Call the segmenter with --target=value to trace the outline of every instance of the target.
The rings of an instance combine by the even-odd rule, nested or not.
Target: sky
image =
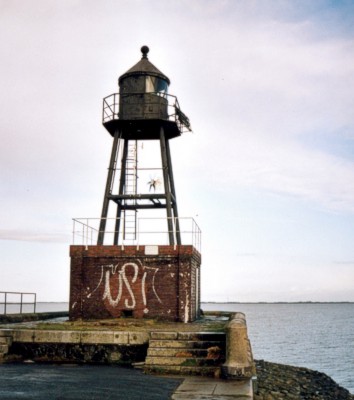
[[[170,141],[180,216],[195,218],[202,231],[202,251],[201,292],[203,301],[354,301],[354,1],[220,0],[101,0],[0,0],[0,133],[1,137],[0,156],[0,291],[36,292],[38,301],[69,301],[69,247],[72,242],[72,217],[100,217],[112,139],[101,123],[103,97],[118,91],[116,79],[141,59],[141,45],[149,45],[149,60],[171,79],[170,93],[177,96],[182,110],[190,119],[193,131]]]

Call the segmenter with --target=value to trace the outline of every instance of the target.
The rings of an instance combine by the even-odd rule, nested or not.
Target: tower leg
[[[173,220],[171,204],[171,192],[168,167],[168,160],[166,144],[165,136],[163,126],[160,129],[160,139],[161,153],[162,165],[164,184],[166,199],[167,220],[168,226],[169,241],[170,245],[175,245],[174,235]]]
[[[121,163],[121,171],[120,178],[119,191],[119,195],[123,195],[124,193],[125,182],[126,172],[126,165],[128,150],[128,140],[125,140],[124,143],[123,153]],[[122,206],[118,201],[117,205],[117,209],[115,226],[114,239],[114,245],[118,245],[120,226],[121,220],[121,216]]]
[[[107,178],[104,198],[102,210],[97,243],[98,245],[102,245],[104,241],[105,230],[108,212],[109,202],[109,195],[111,194],[114,175],[115,167],[117,159],[118,153],[118,146],[119,140],[121,136],[121,133],[118,129],[115,133],[114,138],[111,155],[108,172]]]
[[[173,209],[174,219],[175,217],[175,223],[176,237],[177,245],[181,245],[181,239],[180,228],[178,212],[177,203],[176,193],[175,188],[173,175],[172,162],[169,143],[169,139],[166,142],[166,148],[168,167],[171,190],[173,197],[172,205]]]

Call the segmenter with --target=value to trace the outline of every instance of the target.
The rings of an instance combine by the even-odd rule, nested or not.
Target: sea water
[[[339,384],[354,394],[354,303],[317,303],[275,304],[211,303],[202,303],[202,309],[206,311],[218,310],[222,311],[243,312],[246,316],[248,332],[252,347],[254,358],[279,363],[309,368],[327,374]]]

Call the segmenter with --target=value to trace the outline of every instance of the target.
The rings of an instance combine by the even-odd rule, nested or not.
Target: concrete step
[[[150,338],[148,351],[144,367],[144,371],[148,373],[193,375],[212,376],[220,375],[221,366],[225,360],[225,334],[217,332],[174,332],[156,331],[150,333]]]
[[[155,340],[151,339],[149,342],[149,348],[173,348],[196,349],[206,349],[211,347],[215,347],[217,346],[221,348],[225,348],[225,342],[219,341],[207,341],[175,340]]]
[[[147,373],[157,374],[174,375],[187,375],[198,376],[219,377],[220,375],[220,367],[214,366],[203,366],[205,367],[200,366],[196,367],[192,366],[177,366],[155,365],[149,365],[144,367],[144,372]]]
[[[150,338],[154,340],[187,340],[198,341],[202,340],[209,341],[226,341],[225,333],[221,332],[171,332],[159,331],[155,331],[150,333]]]
[[[191,340],[196,341],[194,340],[201,341],[223,341],[223,343],[226,339],[225,333],[223,332],[179,332],[178,335],[178,339],[181,340]]]
[[[178,358],[182,357],[187,358],[196,358],[219,359],[225,359],[225,352],[220,346],[214,346],[207,349],[170,348],[149,348],[147,352],[147,357],[174,357]]]
[[[149,348],[147,352],[147,357],[207,357],[208,355],[208,350],[206,349],[199,349],[177,348],[160,348],[156,347],[154,348]]]
[[[189,366],[196,367],[203,366],[201,367],[208,366],[220,366],[222,362],[218,359],[199,358],[177,357],[147,357],[145,363],[146,366],[154,365],[175,366]]]

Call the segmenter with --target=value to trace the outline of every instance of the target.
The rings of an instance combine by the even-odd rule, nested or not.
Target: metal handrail
[[[168,244],[169,233],[168,229],[162,228],[160,224],[164,223],[164,227],[168,218],[141,217],[137,219],[137,225],[136,240],[131,239],[125,240],[121,239],[119,245],[136,245],[136,246],[149,244],[147,238],[151,238],[154,234],[154,244]],[[102,218],[73,218],[73,236],[72,243],[75,245],[83,245],[87,246],[96,244],[97,239],[99,232],[99,224]],[[189,217],[179,217],[178,220],[183,244],[192,245],[200,252],[201,250],[201,231],[195,220]],[[113,238],[116,231],[108,228],[105,232],[105,238]],[[115,228],[117,218],[103,218]],[[177,218],[174,217],[173,220],[175,228],[177,225]],[[121,222],[120,226],[124,226],[124,218],[120,218]],[[105,239],[105,243],[110,245],[113,243],[107,243],[109,239]],[[144,229],[144,221],[147,226]],[[154,231],[154,220],[156,229]],[[174,234],[177,232],[171,232]]]
[[[129,97],[129,96],[134,97],[138,95],[154,94],[158,97],[166,98],[168,109],[172,111],[168,115],[168,120],[176,122],[178,127],[181,132],[192,131],[191,127],[190,122],[187,116],[181,111],[178,100],[176,96],[170,94],[158,92],[143,92],[141,93],[134,92],[130,93],[114,93],[108,96],[103,99],[102,122],[104,124],[110,121],[119,119],[119,110],[120,96]]]
[[[6,292],[0,291],[0,295],[4,295],[4,302],[0,302],[0,305],[4,305],[4,310],[3,314],[6,315],[7,313],[7,306],[10,305],[20,305],[20,314],[22,314],[23,309],[23,305],[33,305],[33,313],[37,312],[36,311],[36,293],[22,292]],[[18,302],[8,301],[8,295],[19,295],[20,297],[20,301]],[[34,296],[34,301],[32,302],[24,301],[23,298],[24,295],[29,295]]]

